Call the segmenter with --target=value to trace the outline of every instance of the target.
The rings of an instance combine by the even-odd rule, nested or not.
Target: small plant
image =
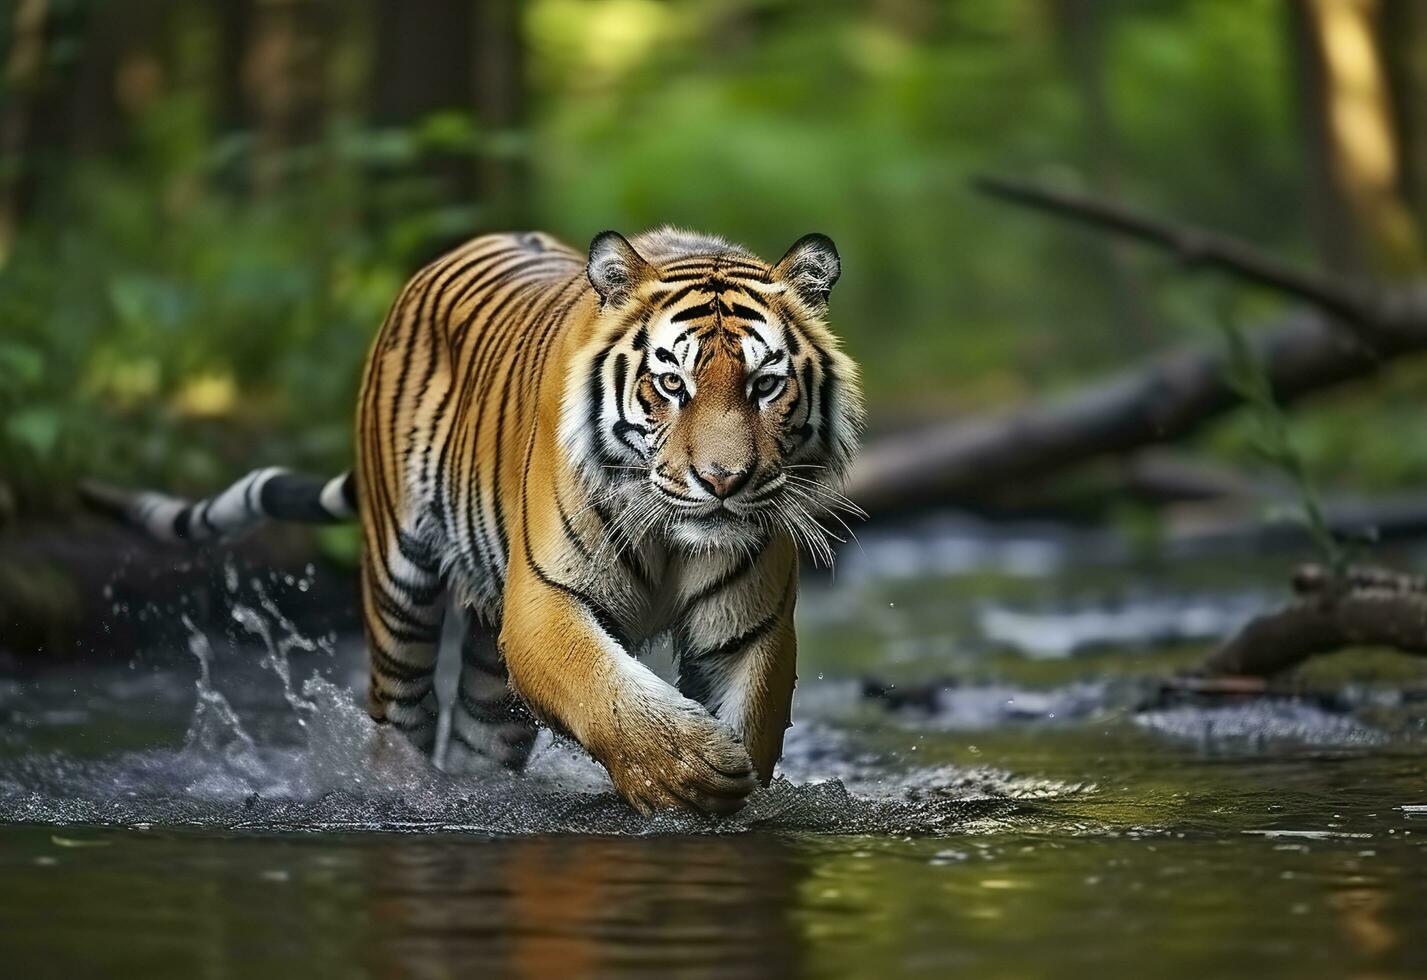
[[[1325,564],[1338,576],[1343,572],[1347,561],[1346,551],[1327,523],[1316,488],[1301,454],[1294,444],[1287,416],[1275,399],[1270,380],[1245,332],[1234,317],[1228,292],[1221,292],[1215,306],[1215,322],[1223,335],[1226,347],[1226,382],[1245,402],[1253,429],[1252,444],[1257,454],[1291,480],[1298,497],[1297,507],[1292,510],[1292,516],[1304,526]]]

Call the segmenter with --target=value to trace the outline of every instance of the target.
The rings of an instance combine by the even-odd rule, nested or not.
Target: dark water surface
[[[1382,654],[1352,654],[1311,669],[1287,697],[1238,702],[1165,699],[1153,679],[1195,660],[1204,642],[1273,600],[1283,564],[1222,563],[1160,576],[1117,563],[1070,564],[1075,547],[1050,539],[984,541],[937,534],[870,538],[831,582],[809,587],[802,604],[802,683],[782,779],[733,820],[634,817],[611,793],[601,771],[571,747],[542,740],[529,775],[488,781],[449,778],[376,738],[356,705],[361,652],[296,638],[247,585],[236,590],[233,631],[119,666],[53,672],[0,685],[0,959],[5,976],[749,976],[1068,976],[1427,976],[1427,676],[1419,662]],[[911,698],[893,711],[863,687]]]

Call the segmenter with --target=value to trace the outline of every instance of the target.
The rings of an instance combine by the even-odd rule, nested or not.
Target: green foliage
[[[438,243],[466,233],[477,218],[469,208],[444,203],[441,187],[420,172],[432,155],[477,153],[482,146],[467,117],[443,113],[400,130],[367,131],[336,126],[318,145],[280,155],[281,178],[270,192],[256,195],[242,185],[255,156],[244,138],[209,140],[202,115],[181,100],[160,105],[143,124],[127,158],[80,164],[66,172],[61,192],[46,199],[0,279],[0,466],[29,509],[44,509],[77,474],[207,489],[249,466],[274,460],[324,471],[350,466],[349,422],[362,358],[373,333],[406,276]]]
[[[1128,356],[1188,334],[1196,319],[1151,309],[1147,323],[1127,323],[1114,315],[1107,241],[979,198],[966,185],[974,172],[1027,173],[1082,183],[1110,138],[1127,196],[1258,238],[1270,247],[1299,250],[1297,134],[1284,90],[1289,78],[1279,4],[1265,1],[1104,4],[1102,73],[1114,134],[1092,133],[1053,4],[1032,0],[882,5],[745,1],[730,3],[543,0],[532,8],[530,37],[548,100],[538,131],[539,222],[582,237],[609,225],[635,229],[666,221],[718,230],[773,258],[799,234],[816,228],[833,236],[844,256],[844,276],[833,302],[834,323],[862,362],[876,407],[899,414],[981,409],[1119,365]],[[1157,260],[1136,255],[1128,259],[1142,272]]]
[[[204,490],[256,463],[276,462],[323,471],[349,465],[352,398],[366,346],[403,280],[445,245],[516,219],[580,244],[606,226],[632,231],[669,221],[725,234],[773,259],[804,231],[822,230],[837,240],[845,262],[832,320],[864,368],[876,424],[1004,405],[1068,386],[1198,333],[1205,312],[1191,286],[1163,275],[1164,261],[975,196],[966,179],[979,171],[1038,176],[1104,189],[1296,256],[1306,252],[1298,130],[1281,5],[1274,0],[1117,0],[1093,5],[1097,57],[1079,60],[1059,5],[1041,0],[921,0],[876,4],[771,0],[535,0],[523,6],[530,114],[521,129],[488,133],[459,108],[376,129],[363,122],[370,52],[344,28],[332,71],[348,79],[320,134],[278,153],[216,119],[211,68],[219,41],[195,6],[169,24],[178,56],[161,98],[122,120],[123,140],[98,152],[38,161],[41,193],[0,276],[0,475],[31,509],[53,506],[76,474]],[[1410,379],[1306,413],[1296,441],[1307,464],[1340,453],[1352,478],[1381,487],[1427,479],[1427,458],[1375,420],[1416,420],[1419,386]],[[487,159],[523,161],[529,194],[509,201],[464,200],[459,178]],[[1248,451],[1256,426],[1234,420],[1205,443],[1230,456]],[[60,60],[84,64],[83,38],[71,37]]]

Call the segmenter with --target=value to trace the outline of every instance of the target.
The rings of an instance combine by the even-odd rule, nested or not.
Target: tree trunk
[[[471,103],[473,6],[470,0],[424,0],[420,4],[403,0],[378,0],[375,22],[374,90],[372,100],[374,121],[380,125],[403,125],[439,109],[468,109]]]
[[[514,0],[479,0],[475,18],[474,102],[478,122],[489,138],[487,151],[479,157],[477,188],[486,217],[485,224],[492,228],[523,227],[529,212],[526,155],[520,139],[525,118],[525,68],[519,6]]]
[[[1291,7],[1301,83],[1300,88],[1314,192],[1310,198],[1320,202],[1319,237],[1331,266],[1344,271],[1403,277],[1422,270],[1423,249],[1416,224],[1400,193],[1400,146],[1391,101],[1378,7],[1374,0],[1299,0]]]
[[[1412,213],[1419,236],[1427,226],[1427,6],[1419,0],[1381,0],[1380,41],[1384,56],[1395,126],[1399,136],[1399,188]]]
[[[243,61],[242,82],[254,129],[253,183],[259,197],[272,191],[283,182],[290,158],[289,151],[320,136],[325,108],[327,39],[330,32],[332,12],[325,0],[258,0],[252,11],[251,31]]]
[[[0,268],[5,265],[13,248],[21,215],[28,197],[27,187],[31,183],[29,149],[31,119],[43,73],[46,47],[47,0],[18,0],[11,17],[9,45],[4,68],[4,93],[6,97],[0,117]]]

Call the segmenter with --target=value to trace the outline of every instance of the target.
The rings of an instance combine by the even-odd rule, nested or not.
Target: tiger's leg
[[[509,686],[506,668],[498,652],[494,630],[467,612],[462,635],[461,665],[451,717],[450,739],[446,750],[445,767],[449,772],[462,773],[486,771],[498,767],[519,771],[527,762],[537,734],[535,719]]]
[[[427,545],[412,533],[399,530],[391,542],[366,540],[361,571],[362,610],[370,662],[368,710],[373,720],[399,729],[416,748],[428,755],[434,746],[439,711],[434,688],[434,677],[445,606],[445,593],[436,559]]]
[[[511,560],[499,643],[515,689],[532,709],[559,730],[569,733],[607,769],[618,792],[642,813],[672,807],[719,813],[737,811],[756,782],[749,756],[725,726],[637,661],[622,644],[616,626],[595,600],[578,589],[552,578],[548,568],[517,552]]]
[[[791,542],[776,539],[749,563],[741,557],[730,561],[726,569],[715,570],[703,587],[695,590],[676,635],[680,690],[741,736],[764,786],[768,785],[781,754],[785,729],[790,725],[791,705],[796,678],[796,640],[793,619],[797,585],[797,553]]]

